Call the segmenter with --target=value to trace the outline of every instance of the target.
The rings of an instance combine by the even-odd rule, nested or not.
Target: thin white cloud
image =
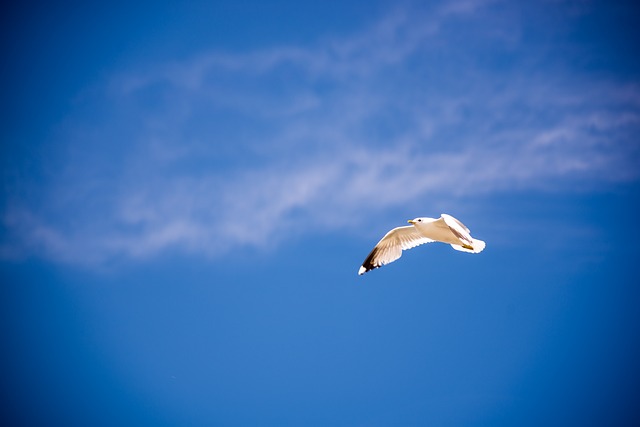
[[[503,22],[487,11],[485,2],[459,1],[429,12],[401,11],[350,37],[325,39],[312,46],[280,46],[248,53],[206,52],[183,62],[150,65],[146,70],[127,71],[113,78],[101,95],[90,95],[85,110],[65,122],[67,150],[58,163],[60,174],[38,190],[41,204],[14,196],[3,218],[7,237],[0,248],[5,257],[35,254],[66,262],[97,263],[115,257],[142,258],[173,249],[215,256],[244,246],[269,247],[297,234],[348,227],[359,215],[377,215],[430,198],[453,204],[459,199],[527,189],[571,191],[577,179],[582,188],[638,179],[640,91],[634,83],[595,79],[563,64],[542,67],[530,57],[547,52],[520,53],[518,35],[495,37]],[[511,57],[507,65],[485,64],[492,57]],[[467,23],[488,20],[481,29],[466,30]],[[461,37],[475,42],[467,48],[458,44]]]

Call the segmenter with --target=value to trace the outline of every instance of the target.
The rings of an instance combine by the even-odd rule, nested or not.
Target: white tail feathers
[[[457,245],[451,244],[452,248],[458,251],[472,253],[477,253],[482,252],[485,248],[486,244],[483,240],[473,239],[472,249],[470,249]]]

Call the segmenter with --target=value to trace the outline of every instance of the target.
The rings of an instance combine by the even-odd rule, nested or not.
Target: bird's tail
[[[477,239],[473,239],[473,244],[469,247],[458,245],[453,244],[451,245],[453,249],[464,252],[473,253],[477,253],[482,252],[485,248],[486,244],[484,241]]]

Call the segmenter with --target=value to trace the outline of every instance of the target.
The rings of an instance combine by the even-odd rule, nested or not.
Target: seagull
[[[450,244],[455,250],[472,253],[480,253],[485,247],[485,242],[471,237],[469,229],[457,219],[447,214],[442,214],[439,219],[420,217],[407,221],[412,225],[399,227],[391,230],[380,240],[367,257],[358,271],[358,276],[401,258],[402,251],[424,244],[437,241]]]

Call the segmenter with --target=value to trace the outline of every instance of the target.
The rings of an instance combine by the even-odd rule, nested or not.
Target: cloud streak
[[[501,192],[535,190],[574,191],[577,185],[595,188],[638,179],[640,112],[639,84],[610,77],[598,79],[571,66],[571,57],[541,65],[552,53],[538,47],[530,49],[519,36],[522,23],[494,13],[492,3],[450,2],[430,11],[401,10],[350,36],[320,40],[313,46],[282,46],[246,53],[205,52],[188,60],[119,73],[102,88],[86,96],[81,112],[73,113],[62,126],[59,144],[65,147],[57,158],[46,160],[60,173],[34,190],[39,202],[10,194],[3,220],[5,231],[1,249],[4,258],[36,254],[64,262],[95,264],[115,257],[144,258],[172,249],[215,256],[244,247],[270,247],[291,236],[346,228],[360,215],[378,216],[402,206],[422,207],[420,200],[434,197],[451,205],[462,198],[491,196]],[[474,24],[485,19],[487,24],[479,28]]]

